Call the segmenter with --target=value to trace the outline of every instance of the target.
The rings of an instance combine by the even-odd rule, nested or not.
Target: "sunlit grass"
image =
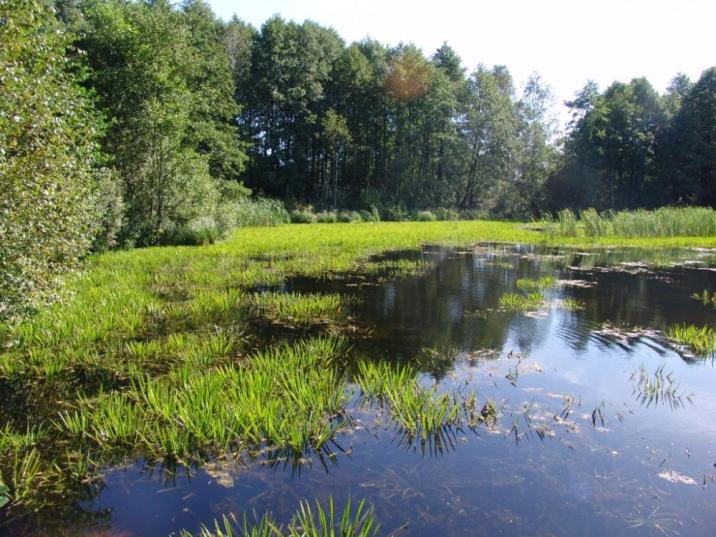
[[[706,326],[702,327],[697,327],[693,325],[677,325],[669,328],[666,333],[667,338],[679,345],[685,347],[691,351],[698,355],[705,356],[716,353],[716,331],[710,327]]]
[[[408,366],[395,365],[384,362],[360,362],[355,380],[365,398],[377,401],[389,409],[392,421],[410,437],[417,437],[423,440],[438,433],[442,429],[451,425],[458,424],[461,420],[461,406],[457,397],[438,392],[437,387],[426,387],[417,382],[415,370]]]
[[[203,527],[195,537],[375,537],[379,530],[372,507],[367,507],[365,501],[359,502],[354,508],[350,498],[339,513],[336,509],[333,498],[329,497],[326,508],[317,499],[314,504],[308,501],[301,502],[298,510],[286,526],[279,524],[268,514],[251,524],[245,514],[240,522],[234,515],[224,516],[210,527]],[[194,537],[190,532],[182,531],[179,537]]]
[[[529,294],[511,293],[506,293],[499,297],[499,308],[506,311],[516,311],[520,312],[537,310],[545,305],[542,294],[538,292],[527,293]]]
[[[276,320],[304,324],[314,323],[320,320],[337,320],[342,316],[343,304],[341,296],[334,294],[306,294],[271,292],[253,293],[249,298],[249,302],[254,310],[260,315]]]
[[[516,282],[516,287],[520,290],[526,292],[538,292],[553,286],[556,282],[555,278],[551,276],[544,276],[537,279],[518,279]]]

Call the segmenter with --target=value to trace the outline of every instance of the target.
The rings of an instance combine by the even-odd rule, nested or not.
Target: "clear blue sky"
[[[677,72],[683,72],[695,79],[708,67],[716,65],[716,0],[444,0],[427,2],[418,0],[208,0],[215,11],[225,19],[234,14],[257,27],[274,14],[300,22],[309,19],[334,28],[348,43],[368,36],[390,45],[411,41],[429,55],[445,40],[460,54],[469,70],[479,63],[507,65],[519,87],[532,71],[538,71],[553,90],[558,102],[571,97],[590,77],[603,87],[615,80],[627,81],[634,77],[646,75],[660,92]]]

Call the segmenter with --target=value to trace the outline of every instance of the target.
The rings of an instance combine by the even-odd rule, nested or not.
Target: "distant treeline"
[[[0,0],[0,292],[23,295],[44,288],[43,280],[88,251],[111,247],[182,242],[196,230],[224,230],[244,222],[286,218],[284,210],[268,202],[248,207],[247,195],[281,199],[291,209],[372,211],[376,213],[409,214],[440,208],[489,217],[528,218],[563,208],[617,209],[668,205],[716,205],[716,68],[707,69],[696,84],[679,74],[662,96],[644,79],[614,84],[602,92],[591,82],[568,104],[573,118],[566,133],[559,133],[549,115],[551,95],[538,75],[531,76],[522,91],[517,91],[507,67],[481,65],[468,71],[447,43],[428,57],[409,43],[391,47],[369,40],[347,45],[336,32],[311,22],[299,24],[272,17],[259,31],[238,19],[222,22],[202,0],[187,0],[175,6],[167,0]]]

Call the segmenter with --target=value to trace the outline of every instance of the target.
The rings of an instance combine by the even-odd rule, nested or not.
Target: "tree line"
[[[506,66],[466,66],[447,43],[428,56],[411,44],[388,46],[372,40],[346,44],[336,32],[309,21],[300,24],[273,17],[258,30],[237,18],[222,22],[203,0],[185,0],[176,6],[167,0],[0,0],[0,271],[1,308],[30,296],[47,296],[50,280],[90,250],[180,242],[187,232],[212,226],[225,230],[240,223],[248,195],[281,199],[289,208],[311,206],[320,209],[371,209],[395,217],[426,208],[450,208],[469,216],[528,218],[564,207],[614,209],[680,204],[716,205],[716,68],[707,69],[696,83],[679,74],[661,95],[644,79],[615,83],[603,91],[590,82],[568,104],[572,119],[565,133],[560,133],[550,115],[552,95],[536,73],[518,90]]]

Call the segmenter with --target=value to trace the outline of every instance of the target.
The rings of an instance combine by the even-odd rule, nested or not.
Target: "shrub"
[[[312,223],[316,220],[316,216],[308,209],[296,209],[290,212],[290,219],[291,223]]]
[[[437,219],[443,221],[448,221],[459,220],[460,216],[459,212],[453,209],[438,207],[434,212]]]
[[[430,211],[421,211],[416,214],[416,220],[425,222],[428,221],[436,221],[437,219],[436,215],[434,214]]]
[[[53,12],[41,1],[7,0],[0,3],[0,101],[0,285],[0,319],[18,316],[53,298],[59,275],[73,267],[91,246],[95,225],[99,218],[93,171],[96,153],[95,139],[99,125],[84,91],[73,77],[73,69],[64,53],[70,45],[69,37],[59,30]]]
[[[338,221],[344,223],[359,223],[363,221],[359,213],[354,211],[341,211],[338,215]]]
[[[395,206],[385,209],[383,213],[383,220],[390,221],[403,221],[409,219],[409,214],[405,207],[400,204]]]
[[[335,212],[329,211],[324,211],[316,214],[316,220],[320,223],[333,223],[337,221],[337,216]]]

